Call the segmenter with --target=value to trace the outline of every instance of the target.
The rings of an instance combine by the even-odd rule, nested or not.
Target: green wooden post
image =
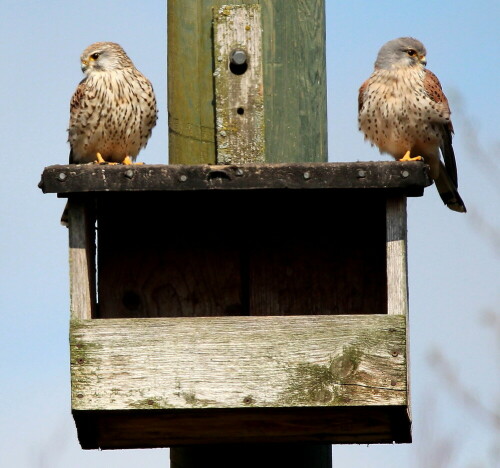
[[[174,164],[215,164],[215,101],[213,76],[214,66],[212,25],[213,9],[226,4],[260,4],[262,12],[265,133],[265,162],[327,162],[326,80],[325,63],[325,0],[168,0],[168,94],[169,116],[169,163]]]
[[[269,163],[288,162],[327,162],[327,150],[325,35],[325,0],[168,0],[168,94],[169,116],[169,163],[174,164],[217,164],[215,133],[215,89],[213,75],[215,68],[212,19],[214,9],[226,4],[260,4],[262,13],[262,44],[264,87],[265,161]],[[235,467],[271,467],[282,466],[302,468],[331,468],[331,445],[272,444],[267,445],[221,446],[193,446],[171,449],[171,467],[176,468],[191,468],[201,466]]]

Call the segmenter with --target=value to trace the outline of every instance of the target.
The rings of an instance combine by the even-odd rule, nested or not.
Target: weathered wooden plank
[[[410,196],[420,196],[423,192],[423,188],[431,184],[426,165],[419,162],[386,161],[388,162],[261,164],[235,165],[137,165],[132,167],[120,165],[58,165],[45,168],[39,186],[46,193],[56,193],[63,194],[93,192],[163,191],[214,190],[323,189],[373,189],[382,190],[397,189]]]
[[[328,161],[327,139],[326,45],[325,0],[261,0],[264,25],[263,35],[264,53],[264,85],[266,117],[266,162]]]
[[[213,78],[213,56],[211,36],[212,2],[208,0],[167,0],[168,62],[168,94],[169,162],[179,164],[215,164],[215,146]]]
[[[94,231],[95,219],[91,213],[91,206],[78,199],[73,199],[68,202],[69,263],[70,283],[70,311],[72,319],[89,319],[93,317],[93,313],[95,309],[95,236]]]
[[[214,45],[215,69],[214,73],[216,110],[216,158],[218,164],[235,164],[264,162],[264,92],[262,68],[262,40],[261,11],[259,3],[250,5],[227,5],[214,9]]]
[[[232,317],[145,319],[119,319],[71,321],[71,340],[72,406],[74,410],[100,410],[226,408],[255,408],[402,405],[407,404],[406,391],[405,316],[371,315],[356,316]]]
[[[168,62],[169,144],[169,162],[176,164],[215,163],[215,99],[213,81],[214,64],[216,60],[213,53],[212,31],[212,11],[226,4],[238,5],[259,3],[262,9],[264,90],[266,158],[267,162],[290,161],[327,161],[327,153],[325,21],[324,0],[231,0],[168,0]]]
[[[195,444],[244,444],[246,450],[262,448],[254,444],[291,443],[300,443],[302,448],[306,443],[337,444],[355,443],[359,444],[390,443],[411,443],[410,420],[405,406],[349,406],[331,407],[291,408],[211,409],[168,410],[100,411],[72,410],[77,425],[79,441],[84,449],[102,449],[172,447],[171,453],[178,446],[187,445],[196,450]],[[233,448],[223,454],[233,453]]]
[[[387,296],[388,300],[387,309],[387,313],[391,315],[404,315],[408,318],[409,310],[408,273],[407,248],[407,205],[405,197],[389,197],[386,202],[387,255]],[[407,362],[407,379],[408,387],[407,391],[408,399],[408,413],[411,420],[410,378],[409,337],[409,322],[407,318],[406,325],[406,332],[407,340],[406,344]]]
[[[386,202],[387,256],[387,286],[388,314],[408,314],[408,289],[407,266],[407,224],[406,201],[406,197],[399,197],[395,198],[388,198]]]

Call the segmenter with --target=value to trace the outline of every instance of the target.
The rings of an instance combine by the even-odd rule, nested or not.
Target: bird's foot
[[[423,160],[422,156],[420,156],[410,157],[410,150],[408,150],[405,154],[399,161],[423,161]]]
[[[102,156],[99,152],[97,153],[96,154],[96,159],[95,163],[98,164],[105,164],[106,162],[102,157]]]
[[[103,159],[102,155],[98,152],[97,154],[96,152],[96,161],[94,161],[94,164],[102,164],[111,165],[115,165],[118,163],[113,162],[109,162]]]
[[[133,162],[131,158],[128,156],[126,156],[122,163],[122,164],[127,165],[140,165],[145,164],[142,162],[136,162],[138,163]]]

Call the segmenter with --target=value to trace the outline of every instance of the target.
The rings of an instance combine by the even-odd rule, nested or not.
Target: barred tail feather
[[[465,205],[458,192],[457,188],[452,179],[448,173],[446,168],[443,163],[440,162],[440,167],[439,176],[435,179],[435,183],[440,196],[446,206],[450,209],[454,211],[465,213],[467,211]]]

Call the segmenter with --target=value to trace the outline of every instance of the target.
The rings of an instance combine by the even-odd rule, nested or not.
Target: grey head
[[[389,41],[383,45],[378,54],[375,64],[375,69],[389,69],[397,67],[416,66],[426,66],[426,50],[423,44],[415,38],[407,37],[402,37]]]

